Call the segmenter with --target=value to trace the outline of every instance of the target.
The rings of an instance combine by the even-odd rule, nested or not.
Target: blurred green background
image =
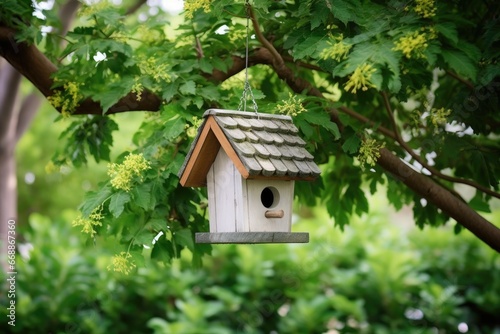
[[[371,214],[353,219],[344,232],[338,229],[322,207],[308,208],[296,202],[294,231],[309,231],[310,244],[248,245],[214,245],[211,257],[204,257],[202,268],[192,268],[189,253],[167,265],[146,259],[127,276],[107,270],[112,253],[101,245],[111,241],[101,240],[95,245],[71,225],[84,193],[106,177],[106,164],[92,164],[77,170],[67,168],[47,173],[46,166],[59,145],[58,136],[67,124],[53,122],[57,114],[45,104],[17,149],[19,194],[18,246],[21,254],[18,259],[16,327],[7,326],[5,307],[0,310],[0,332],[7,333],[274,333],[500,333],[500,256],[466,231],[454,236],[452,227],[417,229],[412,222],[410,209],[395,214],[383,197],[370,197]],[[132,136],[144,116],[141,112],[113,116],[121,128],[114,136],[116,153],[131,145]],[[488,218],[494,221],[500,221],[500,209],[498,203]],[[0,304],[6,305],[6,294],[1,294]]]

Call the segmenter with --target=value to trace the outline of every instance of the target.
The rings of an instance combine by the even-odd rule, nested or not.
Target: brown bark
[[[380,166],[415,192],[440,209],[470,231],[480,239],[498,252],[500,252],[500,229],[488,221],[473,210],[465,203],[459,199],[446,189],[434,182],[431,178],[419,173],[404,163],[396,156],[385,148],[380,150],[381,155],[377,162]]]

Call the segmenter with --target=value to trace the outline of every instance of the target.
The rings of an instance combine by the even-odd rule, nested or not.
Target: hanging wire
[[[246,0],[245,4],[246,12],[246,39],[245,62],[245,80],[244,87],[238,108],[238,111],[241,111],[243,106],[243,111],[246,111],[247,105],[247,100],[249,95],[253,103],[253,107],[255,114],[259,110],[256,102],[250,85],[248,76],[249,48],[249,37],[250,33],[249,31],[250,11],[250,7],[249,0]]]

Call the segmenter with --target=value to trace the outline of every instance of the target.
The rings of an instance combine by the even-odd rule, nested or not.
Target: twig
[[[416,154],[402,138],[397,129],[397,126],[394,115],[391,108],[388,96],[385,92],[381,92],[384,102],[385,107],[387,111],[393,127],[396,136],[396,140],[404,150],[408,152],[413,158],[425,168],[433,175],[444,180],[455,183],[459,183],[468,185],[477,189],[493,197],[500,198],[500,194],[471,180],[450,176],[442,173],[438,170],[428,164],[420,155]]]
[[[446,70],[446,73],[455,79],[464,84],[471,90],[474,90],[474,85],[469,81],[461,77],[455,73],[449,70]]]
[[[284,66],[284,61],[282,57],[279,53],[269,41],[265,37],[260,29],[260,27],[255,17],[255,15],[252,6],[248,6],[248,11],[254,28],[255,34],[260,43],[267,49],[270,51],[278,67],[283,66]]]
[[[368,124],[371,126],[375,126],[376,124],[377,123],[371,120],[351,109],[347,107],[343,106],[342,105],[339,109],[339,110],[352,117],[360,121],[361,122]],[[397,140],[396,134],[394,132],[387,128],[379,125],[375,129],[384,135],[391,138],[395,140]]]
[[[316,65],[311,64],[300,61],[296,61],[290,56],[288,56],[284,55],[283,58],[286,62],[290,62],[295,64],[300,67],[306,68],[322,72],[325,72],[322,68]]]

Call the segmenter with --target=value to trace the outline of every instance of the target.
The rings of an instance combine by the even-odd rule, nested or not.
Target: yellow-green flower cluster
[[[84,4],[80,10],[80,16],[91,16],[109,7],[111,7],[111,4],[107,1],[104,0],[100,1],[92,1],[92,3],[88,4]]]
[[[373,167],[375,165],[377,160],[380,156],[380,149],[385,147],[385,143],[378,143],[375,139],[367,138],[362,141],[361,146],[359,150],[358,156],[358,160],[360,161],[362,167],[367,164]]]
[[[106,268],[110,271],[113,270],[113,271],[123,273],[123,274],[128,275],[136,266],[133,261],[129,260],[132,256],[128,253],[124,252],[120,252],[120,254],[114,255],[111,259],[111,264]]]
[[[130,153],[125,159],[122,164],[115,164],[117,163],[108,164],[108,174],[111,178],[110,182],[113,188],[123,190],[127,192],[131,190],[132,185],[134,177],[141,177],[142,181],[142,172],[150,168],[149,162],[144,158],[142,154],[134,154]]]
[[[433,125],[436,127],[443,124],[447,121],[447,117],[451,114],[451,109],[439,108],[441,109],[433,108],[432,107],[430,114],[430,119]]]
[[[230,41],[236,44],[237,43],[245,40],[246,38],[246,30],[242,29],[234,29],[234,28],[229,30],[228,37]]]
[[[69,117],[74,111],[78,106],[80,101],[83,97],[80,93],[79,89],[79,85],[75,82],[68,81],[64,84],[62,89],[56,91],[53,95],[48,97],[48,101],[57,109],[60,111],[63,117]]]
[[[277,104],[276,107],[279,113],[285,115],[293,116],[294,117],[298,115],[303,112],[304,112],[308,111],[302,106],[303,99],[300,99],[291,93],[289,93],[289,97],[288,100],[286,100],[282,101],[282,104]]]
[[[412,54],[417,58],[425,58],[424,52],[428,45],[428,35],[424,32],[415,31],[406,34],[400,38],[395,44],[393,50],[397,51],[401,51],[408,59],[412,58]]]
[[[143,85],[139,81],[139,77],[136,77],[135,80],[134,84],[132,87],[131,92],[136,94],[136,99],[137,101],[141,101],[142,97],[142,93],[144,89]]]
[[[200,128],[203,121],[203,120],[196,116],[193,116],[192,119],[192,125],[186,124],[185,127],[187,135],[191,138],[195,137],[199,128]]]
[[[46,164],[45,169],[45,171],[47,174],[51,174],[59,171],[59,167],[55,165],[53,161],[51,160]]]
[[[344,86],[345,90],[354,93],[359,89],[365,91],[371,87],[375,87],[375,85],[370,82],[372,74],[377,70],[369,64],[365,63],[365,64],[358,66],[350,77],[346,84]]]
[[[155,57],[148,57],[150,58],[141,57],[137,63],[138,67],[139,67],[142,74],[152,77],[157,83],[168,82],[171,80],[171,76],[168,73],[168,69],[167,64],[163,63],[159,63]]]
[[[425,18],[430,18],[435,16],[436,15],[436,11],[437,9],[435,5],[435,0],[415,0],[415,4],[414,11],[419,15]]]
[[[92,238],[96,232],[94,228],[98,226],[102,226],[101,222],[104,217],[102,213],[102,205],[92,211],[92,212],[86,219],[80,214],[72,223],[73,228],[77,226],[82,226],[81,232],[89,234]]]
[[[186,13],[186,18],[191,19],[193,18],[193,13],[197,10],[201,8],[203,8],[203,9],[205,13],[209,13],[210,11],[210,4],[211,0],[185,0],[184,3],[184,9]]]
[[[331,46],[324,49],[320,54],[320,58],[325,59],[333,59],[339,62],[340,61],[346,58],[349,52],[352,47],[353,46],[343,41],[343,34],[327,42]]]

